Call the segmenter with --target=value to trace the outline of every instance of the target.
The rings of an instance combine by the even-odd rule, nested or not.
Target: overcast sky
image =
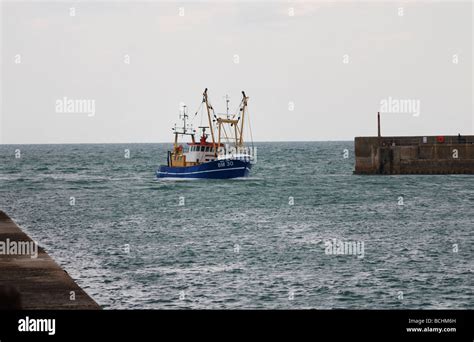
[[[207,2],[193,3],[151,2],[72,2],[7,2],[2,4],[2,94],[0,143],[76,143],[167,142],[172,140],[171,128],[178,119],[180,102],[185,102],[191,113],[199,106],[204,88],[209,88],[210,100],[218,112],[225,112],[225,94],[230,96],[232,109],[237,108],[243,89],[249,97],[249,111],[255,141],[351,140],[356,136],[376,134],[376,114],[383,100],[412,100],[419,104],[419,115],[393,112],[382,115],[382,134],[389,135],[474,134],[472,47],[472,2],[395,2],[383,3],[365,2]],[[71,114],[57,109],[57,101],[64,98],[94,100],[95,112],[93,116],[81,111]]]

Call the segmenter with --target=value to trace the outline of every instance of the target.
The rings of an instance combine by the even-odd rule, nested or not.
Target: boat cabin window
[[[208,146],[191,146],[190,148],[190,152],[195,152],[193,151],[200,152],[198,151],[205,152],[210,152],[212,151],[212,147]]]

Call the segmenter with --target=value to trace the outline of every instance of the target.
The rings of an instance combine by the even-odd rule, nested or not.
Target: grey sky
[[[327,140],[352,140],[354,136],[376,134],[376,115],[382,99],[412,99],[420,102],[420,116],[395,112],[382,115],[382,134],[390,135],[473,134],[472,2],[341,3],[315,2],[211,2],[189,3],[153,2],[79,2],[7,2],[2,4],[2,94],[0,143],[64,143],[167,142],[172,140],[171,128],[177,120],[180,101],[186,103],[191,113],[199,106],[204,88],[209,88],[210,101],[219,112],[225,112],[224,94],[230,94],[232,109],[237,107],[242,89],[250,96],[249,107],[254,139],[258,141]],[[56,113],[56,101],[63,98],[95,100],[95,115]],[[130,55],[130,65],[124,62],[124,55]],[[75,16],[70,16],[70,7],[75,7]],[[239,64],[234,63],[234,55],[239,55]],[[453,54],[458,56],[458,64],[453,63]],[[289,102],[294,102],[294,111],[289,110]],[[294,16],[289,15],[289,8],[294,8]],[[403,16],[399,16],[399,7],[403,7]],[[184,8],[184,16],[179,15],[180,8]],[[343,63],[345,54],[349,63]]]

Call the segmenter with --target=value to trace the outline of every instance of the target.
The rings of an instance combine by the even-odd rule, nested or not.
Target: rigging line
[[[202,107],[203,102],[202,101],[195,112],[195,116],[196,116]]]
[[[238,113],[238,119],[236,120],[240,120],[240,111],[242,103],[243,100],[242,99],[239,105],[238,105],[236,109],[233,113],[234,113],[232,117],[234,120],[235,118]]]
[[[241,111],[243,104],[243,100],[244,102],[243,98],[238,106],[238,108],[236,112],[238,112],[238,119],[236,120],[240,120],[241,116],[241,112],[243,111]],[[235,115],[234,116],[235,118]]]
[[[247,109],[247,120],[249,128],[250,136],[251,140],[252,150],[254,150],[253,134],[252,133],[251,125],[250,121],[251,121],[249,117],[249,112]]]
[[[194,119],[195,119],[198,113],[202,108],[202,101],[201,103],[195,112],[195,113],[191,121],[191,125],[192,124],[194,123]],[[202,116],[201,118],[201,123],[202,121]]]
[[[241,130],[240,129],[238,125],[236,125],[236,127],[238,135],[240,135]]]
[[[217,117],[215,113],[215,111],[209,99],[208,100],[209,107],[212,111],[213,116],[216,120],[217,118]]]
[[[226,142],[230,143],[229,139],[227,134],[226,127],[225,125],[221,125],[222,129],[222,130],[224,133],[226,140]]]
[[[203,123],[203,103],[205,102],[201,102],[200,109],[200,113],[201,111],[200,116],[200,124],[201,128],[203,126],[202,121]]]
[[[227,126],[222,126],[224,127],[224,132],[226,136],[227,142],[229,145],[230,147],[232,144],[232,134],[230,131],[228,135],[227,133],[227,130],[225,128]],[[229,129],[230,130],[231,130],[230,126]]]

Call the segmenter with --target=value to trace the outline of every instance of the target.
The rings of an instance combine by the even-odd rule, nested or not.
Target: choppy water
[[[48,251],[97,302],[107,308],[431,308],[474,308],[473,284],[474,272],[473,250],[474,196],[473,175],[408,176],[353,176],[353,142],[315,142],[311,143],[258,143],[258,160],[249,179],[239,180],[158,181],[154,177],[155,166],[166,161],[167,144],[93,145],[0,145],[0,207]],[[326,255],[324,242],[333,239],[364,242],[364,258],[350,255]],[[130,159],[124,158],[124,149],[130,149]],[[349,158],[343,159],[343,151],[348,148]],[[15,158],[15,149],[20,149],[21,157]],[[180,197],[184,197],[185,205],[179,206]],[[127,243],[131,253],[125,253]]]

